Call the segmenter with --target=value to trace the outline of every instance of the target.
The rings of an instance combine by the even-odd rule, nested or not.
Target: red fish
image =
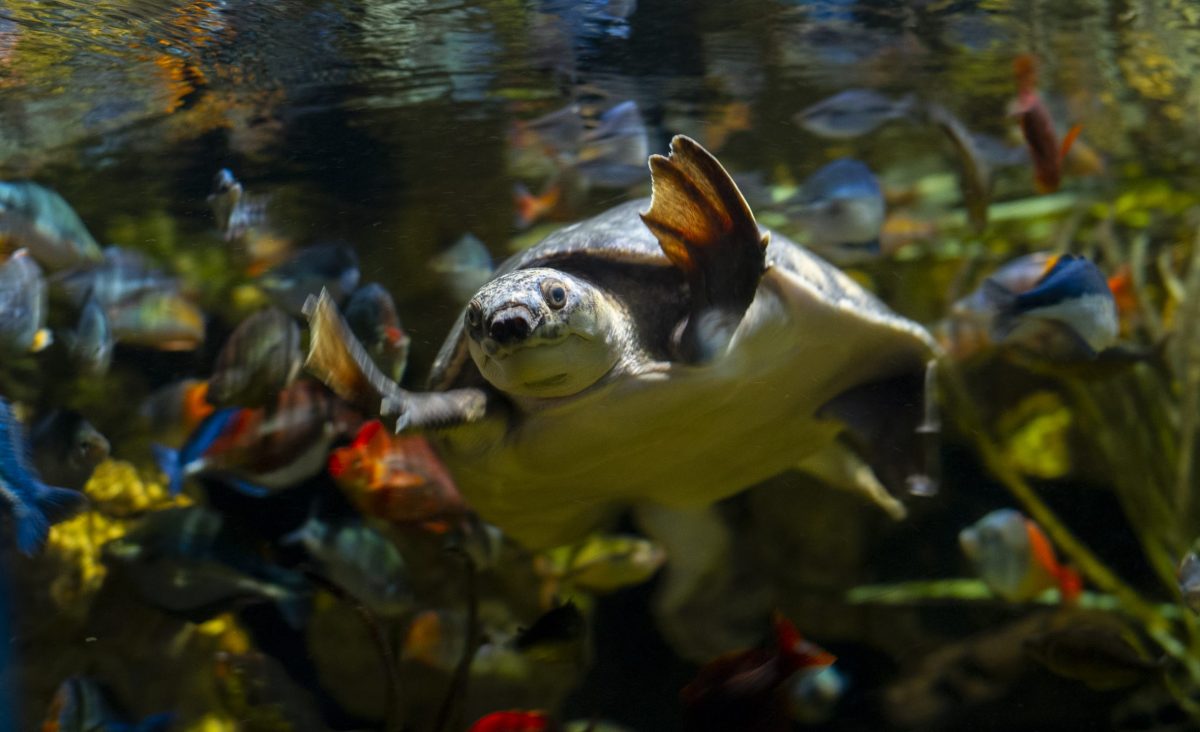
[[[1033,163],[1035,186],[1039,193],[1049,193],[1057,190],[1061,181],[1062,163],[1082,128],[1079,124],[1072,126],[1059,146],[1053,121],[1036,87],[1037,75],[1035,58],[1029,54],[1023,54],[1014,60],[1014,74],[1017,80],[1018,94],[1012,106],[1012,115],[1017,117]]]
[[[804,640],[793,624],[777,612],[773,620],[775,638],[771,646],[726,654],[704,666],[695,679],[682,690],[681,696],[684,706],[684,731],[689,732],[710,732],[737,730],[741,732],[786,732],[791,729],[784,685],[795,673],[820,670],[833,664],[836,657],[811,642]]]
[[[359,510],[366,514],[399,524],[420,524],[432,530],[446,530],[448,520],[462,516],[466,511],[466,506],[453,480],[427,441],[422,436],[410,435],[398,436],[389,434],[380,421],[372,420],[361,428],[351,445],[333,451],[329,459],[329,473]]]
[[[468,732],[554,732],[560,728],[544,713],[537,711],[529,711],[511,710],[490,713],[477,721],[469,728]]]

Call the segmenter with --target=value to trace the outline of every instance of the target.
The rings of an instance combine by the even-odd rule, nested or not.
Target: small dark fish
[[[324,466],[330,446],[337,440],[349,436],[359,425],[361,418],[325,388],[312,381],[298,380],[279,393],[277,401],[271,409],[227,408],[218,410],[202,422],[178,451],[157,444],[154,449],[157,462],[167,477],[170,494],[177,495],[187,477],[200,474],[221,476],[246,495],[263,496],[274,490],[286,489],[318,473]]]
[[[1014,73],[1017,79],[1018,95],[1011,108],[1011,115],[1016,117],[1029,149],[1030,158],[1033,164],[1035,187],[1039,193],[1050,193],[1057,190],[1061,181],[1062,163],[1081,130],[1081,125],[1076,125],[1065,135],[1060,147],[1053,120],[1036,87],[1036,62],[1031,54],[1023,54],[1014,60]]]
[[[875,175],[864,163],[851,159],[838,159],[822,167],[805,182],[799,202],[788,208],[805,228],[810,246],[825,250],[841,248],[854,252],[879,253],[879,240],[886,209],[883,192]]]
[[[489,713],[472,724],[467,732],[557,732],[560,728],[546,713],[539,711],[508,710]]]
[[[407,582],[407,574],[403,558],[393,542],[384,535],[360,522],[329,523],[313,516],[298,529],[283,539],[284,543],[298,543],[303,545],[308,554],[319,563],[320,572],[330,581],[377,614],[387,617],[393,617],[407,613],[413,608],[413,597]]]
[[[223,167],[214,177],[213,192],[206,198],[215,217],[218,229],[226,241],[232,241],[243,236],[251,229],[265,225],[267,197],[248,195],[229,169]]]
[[[107,312],[114,339],[119,343],[167,351],[194,350],[204,342],[205,324],[204,315],[197,306],[178,293],[150,291],[114,306]]]
[[[110,456],[110,444],[106,437],[80,414],[69,410],[54,410],[36,421],[30,432],[34,463],[43,479],[51,484],[77,490],[82,489],[98,465]]]
[[[1063,255],[1052,259],[1048,267],[1032,288],[1022,292],[1014,292],[992,278],[983,283],[984,294],[993,308],[992,335],[994,342],[1011,344],[1031,353],[1055,361],[1089,360],[1116,343],[1119,331],[1115,299],[1103,274],[1093,262],[1079,255]]]
[[[345,310],[345,318],[355,336],[365,348],[381,371],[394,381],[398,382],[402,379],[407,363],[410,339],[403,329],[392,296],[380,284],[372,283],[356,289],[347,302]]]
[[[1038,525],[1019,512],[1011,509],[999,509],[988,514],[973,525],[959,532],[959,540],[962,551],[975,567],[981,579],[999,596],[1011,602],[1029,601],[1049,588],[1057,588],[1065,602],[1073,601],[1082,592],[1082,580],[1076,571],[1059,563],[1049,540]]]
[[[849,139],[869,133],[891,120],[908,117],[913,111],[917,100],[911,94],[896,100],[871,90],[853,89],[837,94],[807,108],[793,116],[793,121],[806,130],[819,136],[831,139]]]
[[[141,253],[115,246],[104,248],[103,261],[100,265],[76,268],[57,273],[49,280],[55,290],[64,294],[75,307],[82,308],[90,300],[96,301],[107,313],[120,304],[152,292],[178,292],[180,287],[179,280],[167,275]]]
[[[991,167],[977,145],[976,139],[958,119],[941,105],[932,103],[926,108],[931,121],[946,134],[956,150],[961,167],[959,178],[960,189],[971,226],[976,233],[982,233],[986,228],[988,220],[988,207],[990,203],[992,183]]]
[[[0,268],[0,351],[14,355],[42,350],[52,343],[53,339],[49,330],[44,327],[47,313],[47,301],[46,282],[38,265],[25,249],[15,252]]]
[[[327,244],[310,247],[298,252],[286,261],[263,274],[257,282],[273,299],[277,304],[292,315],[298,316],[302,314],[303,304],[309,295],[318,295],[323,288],[328,289],[335,301],[340,302],[357,287],[360,276],[357,256],[349,246],[338,244]]]
[[[97,263],[102,259],[100,247],[70,205],[56,192],[31,182],[0,182],[0,237],[15,239],[16,247],[26,247],[37,261],[49,270],[56,270]]]
[[[586,622],[578,607],[572,602],[567,602],[546,612],[537,618],[531,626],[521,631],[513,642],[515,649],[527,655],[534,655],[540,657],[562,657],[564,650],[568,655],[576,653],[586,633]]]
[[[125,535],[104,545],[102,555],[106,564],[128,577],[145,603],[195,622],[203,622],[219,614],[249,604],[268,602],[275,604],[291,626],[301,627],[308,609],[307,586],[299,574],[265,563],[251,546],[247,546],[226,526],[220,514],[202,507],[164,509],[151,514]]]
[[[786,732],[791,729],[785,684],[799,672],[813,672],[831,666],[836,659],[830,654],[814,644],[803,639],[793,625],[781,616],[776,616],[774,638],[770,646],[726,654],[704,666],[693,681],[682,690],[685,732],[698,732],[739,730],[743,732]]]
[[[81,367],[84,373],[91,375],[102,375],[107,372],[112,362],[115,339],[105,311],[95,300],[89,300],[81,313],[79,322],[75,330],[66,334],[64,341],[72,357]]]
[[[214,408],[207,401],[207,381],[196,379],[186,379],[161,387],[147,396],[138,409],[139,416],[145,421],[147,434],[153,434],[159,443],[174,446],[181,445],[203,420],[214,412]]]
[[[1146,658],[1122,636],[1126,631],[1111,624],[1083,623],[1045,632],[1026,639],[1021,646],[1026,653],[1050,670],[1059,675],[1080,681],[1095,690],[1113,690],[1137,684],[1161,672],[1163,664]]]
[[[131,723],[117,713],[108,695],[98,681],[84,677],[70,677],[59,686],[52,700],[42,727],[43,732],[165,732],[170,728],[174,715],[167,713],[153,715],[135,723]]]
[[[463,235],[457,242],[431,260],[431,269],[442,276],[447,287],[458,301],[465,303],[490,279],[494,271],[494,264],[490,253],[484,243],[476,237],[469,233]]]
[[[213,375],[209,381],[206,397],[209,403],[217,407],[267,407],[275,404],[281,391],[291,383],[299,373],[303,359],[300,349],[300,330],[293,318],[273,306],[247,317],[233,332],[222,347],[216,361]]]
[[[43,482],[32,461],[31,450],[23,427],[16,419],[7,400],[0,397],[0,499],[6,504],[14,525],[17,548],[29,556],[42,545],[46,538],[50,525],[68,517],[80,509],[86,502],[86,496],[76,491],[48,486]]]

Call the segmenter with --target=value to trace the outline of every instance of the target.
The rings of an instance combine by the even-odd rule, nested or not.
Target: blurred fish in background
[[[294,319],[278,309],[271,307],[256,312],[241,322],[226,341],[218,355],[206,392],[206,400],[215,407],[271,407],[276,404],[280,392],[290,384],[299,374],[303,359],[300,349],[300,331]]]
[[[102,256],[99,246],[69,203],[54,191],[31,182],[0,182],[0,237],[12,243],[11,249],[26,248],[41,265],[51,271],[98,263]]]
[[[0,268],[0,349],[12,355],[41,351],[53,342],[51,332],[45,328],[47,309],[47,294],[46,283],[40,268],[27,251],[22,249],[14,252]]]

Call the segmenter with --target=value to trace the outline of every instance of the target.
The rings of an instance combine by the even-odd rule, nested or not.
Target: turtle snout
[[[533,314],[526,307],[519,305],[513,305],[500,310],[491,317],[488,324],[488,334],[498,345],[505,346],[515,344],[527,338],[533,330],[534,322]]]

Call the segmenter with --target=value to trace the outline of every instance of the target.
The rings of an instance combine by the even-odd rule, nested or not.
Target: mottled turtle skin
[[[549,269],[567,273],[606,293],[618,315],[620,359],[594,384],[571,396],[541,398],[502,393],[484,379],[469,352],[465,310],[435,361],[430,382],[433,391],[477,386],[508,408],[503,416],[440,433],[442,453],[463,492],[479,514],[531,549],[574,542],[622,507],[643,502],[687,509],[707,505],[793,467],[831,444],[844,425],[816,416],[822,407],[852,388],[898,375],[921,373],[937,347],[923,327],[898,315],[840,271],[787,238],[771,232],[766,252],[766,270],[725,354],[698,365],[673,360],[672,335],[689,310],[688,282],[638,215],[651,205],[647,199],[630,202],[561,230],[503,264],[492,280],[523,270]],[[918,393],[896,397],[920,401]]]

